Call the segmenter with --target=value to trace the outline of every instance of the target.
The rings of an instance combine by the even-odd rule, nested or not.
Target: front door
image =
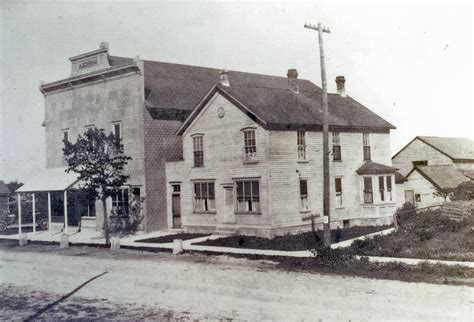
[[[177,184],[172,186],[173,190],[172,195],[172,208],[173,224],[173,228],[181,228],[181,208],[180,189],[180,185]]]
[[[405,190],[405,202],[408,202],[414,204],[414,191],[412,190]]]
[[[236,222],[235,218],[234,201],[234,189],[233,185],[225,185],[227,186],[223,186],[224,192],[225,202],[224,206],[223,219],[223,223],[225,223],[232,224]]]

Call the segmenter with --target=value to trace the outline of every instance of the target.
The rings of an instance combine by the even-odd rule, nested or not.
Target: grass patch
[[[474,261],[474,232],[472,228],[474,225],[474,215],[465,218],[461,221],[455,221],[448,218],[442,214],[440,210],[433,210],[415,214],[402,214],[400,217],[400,227],[396,233],[384,236],[376,236],[371,239],[357,241],[345,250],[348,254],[362,255],[430,259],[469,261]]]
[[[223,247],[272,250],[291,251],[295,251],[313,249],[318,249],[322,247],[323,235],[323,231],[318,230],[316,233],[316,238],[313,232],[308,232],[292,235],[279,236],[272,239],[252,236],[232,236],[195,243],[197,245],[203,245]],[[332,230],[332,243],[354,238],[386,229],[392,227],[387,225],[388,226],[357,226],[338,230]]]
[[[185,233],[178,233],[180,234],[176,234],[163,236],[153,238],[149,238],[140,240],[135,241],[137,242],[150,243],[169,243],[173,242],[173,240],[177,239],[186,240],[203,237],[210,236],[210,234]]]
[[[286,258],[281,260],[277,267],[285,270],[313,272],[324,274],[334,274],[339,275],[392,280],[397,280],[409,282],[423,282],[439,284],[464,285],[474,286],[474,269],[459,266],[435,265],[424,263],[420,265],[413,266],[400,263],[377,263],[369,262],[365,257],[359,260],[348,254],[342,250],[332,250],[330,251],[320,252],[317,257],[309,258]]]

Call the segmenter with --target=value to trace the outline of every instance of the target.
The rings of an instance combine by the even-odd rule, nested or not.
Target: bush
[[[454,200],[474,200],[474,181],[470,180],[462,183],[456,188],[455,188],[451,199]]]
[[[130,205],[129,214],[116,214],[115,210],[112,210],[112,213],[110,217],[110,231],[113,235],[118,236],[122,236],[131,234],[137,231],[143,218],[139,201],[133,200]]]

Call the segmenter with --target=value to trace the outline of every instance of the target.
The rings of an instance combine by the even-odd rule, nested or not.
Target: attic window
[[[414,167],[419,166],[424,166],[428,165],[428,161],[426,160],[420,160],[418,161],[412,161],[412,163]]]

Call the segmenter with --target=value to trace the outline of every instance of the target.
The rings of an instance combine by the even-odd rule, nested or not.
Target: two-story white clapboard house
[[[297,70],[288,70],[288,78],[229,72],[223,69],[219,82],[215,83],[176,132],[183,137],[183,160],[166,163],[168,222],[169,227],[182,227],[189,231],[225,232],[271,236],[307,230],[311,223],[302,219],[310,214],[320,215],[315,223],[320,227],[323,221],[322,210],[323,190],[321,89],[307,80],[297,79]],[[395,175],[396,169],[391,166],[390,147],[390,130],[395,127],[344,93],[344,77],[337,77],[338,94],[329,94],[329,120],[331,159],[330,157],[331,221],[333,226],[372,225],[390,223],[396,208]]]

